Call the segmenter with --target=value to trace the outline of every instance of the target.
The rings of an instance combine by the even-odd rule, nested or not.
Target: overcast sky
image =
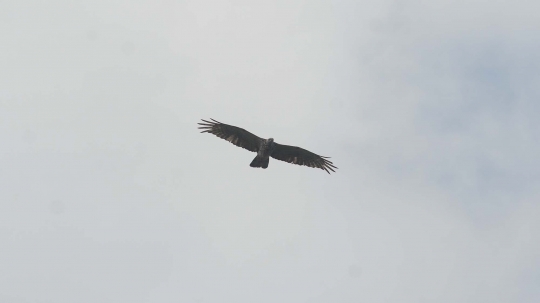
[[[0,301],[8,303],[139,302],[351,302],[445,302],[540,302],[540,21],[538,0],[492,1],[479,0],[349,1],[278,0],[274,1],[25,1],[7,0],[0,3]],[[287,145],[296,145],[331,158],[339,170],[332,174],[271,159],[267,170],[249,168],[254,154],[196,129],[200,118],[213,118]]]

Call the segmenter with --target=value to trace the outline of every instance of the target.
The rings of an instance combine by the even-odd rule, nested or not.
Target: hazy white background
[[[29,1],[0,1],[0,303],[146,302],[540,302],[540,30],[540,1],[447,0],[413,1]],[[196,129],[198,119],[211,117],[285,144],[297,145],[330,157],[340,169],[336,174],[271,160],[267,171],[248,167],[255,155]]]

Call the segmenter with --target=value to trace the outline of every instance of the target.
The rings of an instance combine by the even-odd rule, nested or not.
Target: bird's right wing
[[[201,133],[205,133],[205,132],[213,134],[220,138],[227,140],[235,145],[256,153],[259,149],[260,143],[262,139],[255,135],[249,132],[244,129],[234,126],[225,124],[212,119],[212,121],[208,121],[201,119],[206,123],[197,123],[200,125],[199,129],[202,129]]]
[[[336,167],[334,166],[332,162],[328,160],[329,157],[320,156],[302,148],[294,146],[283,145],[281,144],[275,143],[275,148],[271,155],[275,159],[298,165],[302,165],[315,168],[319,168],[324,170],[330,174],[330,171],[335,172]]]

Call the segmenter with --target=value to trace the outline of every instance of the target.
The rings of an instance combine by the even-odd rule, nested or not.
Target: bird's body
[[[252,167],[261,167],[265,169],[268,167],[269,159],[276,146],[274,142],[273,143],[273,138],[268,138],[270,139],[265,139],[261,140],[260,144],[259,149],[257,152],[257,155],[253,160],[250,165]]]
[[[274,150],[276,146],[273,140],[273,138],[268,138],[270,139],[262,139],[260,145],[258,153],[257,151],[258,156],[262,157],[267,158],[271,155]]]
[[[261,167],[267,169],[270,157],[283,161],[299,165],[303,165],[322,169],[329,173],[337,169],[327,157],[323,157],[298,147],[279,144],[274,142],[273,138],[263,139],[241,128],[219,122],[215,120],[211,119],[214,122],[203,120],[206,123],[201,123],[199,129],[203,129],[202,133],[206,132],[211,133],[238,146],[253,152],[257,152],[257,155],[250,164],[251,167]]]

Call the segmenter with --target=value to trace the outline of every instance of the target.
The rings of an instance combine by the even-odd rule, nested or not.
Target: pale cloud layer
[[[4,1],[0,6],[0,32],[3,38],[0,56],[0,246],[0,301],[7,302],[530,302],[540,301],[540,257],[539,124],[540,73],[538,1],[434,1],[126,1],[96,1],[86,4],[67,1]],[[195,129],[198,119],[208,117],[245,128],[262,137],[273,137],[279,143],[298,145],[330,157],[339,168],[336,174],[271,160],[267,171],[248,167],[255,155]]]

